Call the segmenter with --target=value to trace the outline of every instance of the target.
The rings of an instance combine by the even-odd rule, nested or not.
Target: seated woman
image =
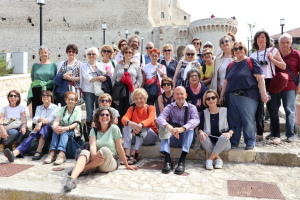
[[[51,126],[56,116],[57,112],[59,108],[57,105],[53,104],[54,100],[53,93],[47,90],[42,92],[41,97],[40,97],[43,103],[43,105],[37,106],[34,118],[33,119],[33,123],[37,125],[36,126],[27,139],[24,140],[15,150],[11,151],[8,148],[4,150],[4,154],[8,159],[10,162],[14,162],[15,157],[19,155],[23,157],[25,156],[25,152],[28,150],[31,145],[32,141],[34,138],[38,138],[39,140],[37,149],[35,154],[32,158],[32,160],[40,160],[43,156],[42,152],[45,142],[48,137],[48,136],[52,134],[52,130]]]
[[[82,150],[71,173],[71,175],[64,186],[64,191],[69,191],[76,188],[76,180],[78,176],[87,175],[91,169],[96,168],[97,171],[104,172],[112,172],[118,168],[117,159],[117,154],[120,156],[127,169],[132,170],[136,170],[139,168],[136,166],[129,166],[126,159],[124,151],[122,147],[122,136],[120,130],[117,125],[113,124],[113,120],[111,111],[107,108],[99,108],[96,112],[93,119],[96,125],[97,132],[95,133],[94,129],[91,129],[90,138],[89,137],[90,150]]]
[[[174,102],[173,95],[173,80],[171,78],[167,77],[166,77],[161,80],[161,88],[162,88],[164,92],[158,98],[158,105],[160,112],[161,113],[162,113],[165,107],[169,104],[173,102]]]
[[[186,100],[187,102],[192,104],[196,106],[198,111],[199,112],[200,112],[205,109],[205,106],[203,104],[203,98],[202,98],[204,94],[208,89],[204,84],[200,82],[201,75],[198,69],[192,68],[194,69],[189,70],[187,74],[187,78],[189,82],[188,87],[187,85],[186,89],[188,96]]]
[[[137,88],[132,94],[133,101],[135,102],[135,106],[129,107],[126,113],[121,120],[124,126],[124,131],[123,136],[125,153],[128,160],[128,164],[135,164],[138,160],[138,153],[140,148],[142,144],[147,145],[154,145],[158,138],[158,130],[155,123],[156,114],[156,110],[154,106],[146,104],[148,96],[146,90],[142,88]],[[132,136],[136,136],[135,141],[134,150],[131,151]]]
[[[12,149],[15,150],[20,142],[21,142],[22,137],[26,132],[28,130],[27,126],[26,111],[24,106],[20,104],[21,100],[21,97],[19,92],[15,90],[12,90],[8,93],[7,98],[9,103],[10,104],[2,108],[0,116],[0,133],[1,137],[0,138],[3,138],[3,140],[0,144],[0,152],[4,151],[5,146],[12,144]],[[16,118],[17,120],[21,120],[22,124],[18,127],[12,128],[14,129],[5,130],[5,128],[3,124],[4,119],[11,120],[9,119]]]
[[[59,109],[56,117],[54,121],[52,127],[53,131],[52,141],[50,147],[50,151],[48,157],[44,161],[45,165],[51,163],[55,160],[54,164],[58,165],[64,163],[66,159],[66,147],[68,142],[69,136],[73,136],[75,132],[74,130],[78,125],[81,121],[81,109],[75,106],[78,100],[78,95],[74,92],[70,91],[65,93],[64,97],[67,105]],[[57,155],[57,151],[60,153]]]
[[[218,169],[222,168],[223,164],[222,160],[219,156],[220,153],[224,151],[229,151],[231,148],[230,140],[229,140],[233,133],[232,128],[228,125],[227,118],[227,108],[223,107],[218,107],[217,104],[219,100],[219,97],[216,91],[210,89],[205,92],[203,97],[204,101],[204,105],[208,108],[201,112],[200,116],[199,135],[200,144],[204,149],[208,155],[208,159],[206,161],[206,169],[211,170],[213,169],[213,162],[215,159],[215,168]]]

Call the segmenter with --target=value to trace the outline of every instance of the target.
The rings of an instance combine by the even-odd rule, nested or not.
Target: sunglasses
[[[104,99],[99,101],[102,103],[107,103],[112,102],[110,100],[106,100]]]
[[[165,49],[164,52],[172,52],[172,49]]]
[[[104,113],[100,113],[100,116],[104,117],[103,116],[109,117],[110,115],[111,114]]]
[[[66,53],[77,53],[74,51],[69,51]]]
[[[203,56],[209,55],[213,53],[209,52],[208,53],[204,53]]]
[[[214,100],[218,97],[212,96],[214,97],[208,97],[207,96],[206,101]]]
[[[162,87],[165,86],[171,86],[171,83],[162,83]]]
[[[10,95],[8,96],[12,98],[13,97],[15,97],[16,98],[20,96],[16,95]]]
[[[194,56],[196,54],[194,53],[186,53],[187,56]]]
[[[126,51],[128,52],[124,52],[124,54],[132,54],[132,52],[130,51]]]
[[[225,40],[220,43],[223,44],[230,42],[229,41],[229,40]]]
[[[52,95],[46,94],[42,94],[42,97],[50,97]]]
[[[112,53],[112,51],[108,50],[102,50],[102,53]]]
[[[147,51],[149,48],[150,50],[154,48],[152,47],[146,47]]]
[[[97,54],[93,53],[89,53],[86,55],[91,56],[95,56]]]
[[[240,46],[237,48],[233,48],[234,53],[235,52],[239,50],[240,50],[240,51],[244,49],[242,48],[244,47]]]
[[[200,45],[200,43],[195,42],[192,44],[196,45]]]

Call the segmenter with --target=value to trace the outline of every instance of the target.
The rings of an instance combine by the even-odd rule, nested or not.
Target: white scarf
[[[194,66],[193,67],[198,67],[197,66],[198,61],[194,61],[190,62],[184,60],[184,61],[181,62],[187,64],[185,70],[184,68],[183,78],[182,76],[183,80],[186,80],[188,71],[192,68],[192,66],[193,64]]]

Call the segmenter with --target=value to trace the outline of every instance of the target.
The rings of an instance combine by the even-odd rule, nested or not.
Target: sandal
[[[133,165],[137,163],[139,159],[134,157],[134,155],[131,155],[128,161],[132,163],[132,164],[127,163],[130,165]]]
[[[278,145],[280,144],[280,138],[276,137],[275,137],[273,141],[273,144]]]
[[[37,150],[35,154],[37,154],[39,155],[37,156],[34,155],[32,158],[32,160],[39,160],[43,157],[43,153],[41,152],[37,152]]]
[[[130,159],[130,156],[128,155],[126,155],[126,157],[128,165],[133,165]],[[120,161],[121,166],[122,165],[124,165],[126,164],[122,161]]]

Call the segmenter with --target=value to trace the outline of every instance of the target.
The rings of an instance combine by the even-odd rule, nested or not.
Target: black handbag
[[[67,158],[75,158],[76,150],[82,146],[83,142],[81,138],[82,137],[78,137],[70,136],[69,137],[66,149],[66,154]]]
[[[122,100],[126,99],[127,95],[126,92],[127,94],[126,89],[126,85],[120,81],[117,82],[116,81],[113,87],[113,92],[112,96],[113,100]]]
[[[153,101],[154,101],[158,98],[158,94],[160,90],[160,89],[157,85],[158,76],[156,74],[156,80],[151,84],[146,84],[144,85],[144,89],[147,91],[148,95],[148,100]]]

